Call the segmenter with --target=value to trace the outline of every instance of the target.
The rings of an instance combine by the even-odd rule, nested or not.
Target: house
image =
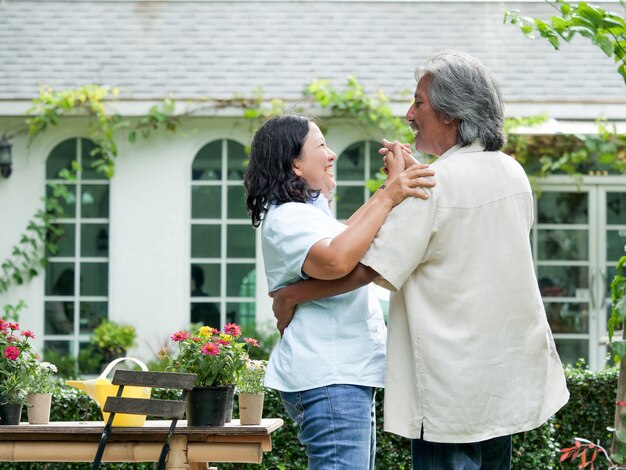
[[[20,319],[37,333],[38,347],[76,356],[85,349],[92,330],[103,317],[136,325],[141,341],[135,354],[146,359],[169,341],[169,334],[196,319],[214,324],[234,321],[250,328],[271,328],[273,320],[261,258],[259,237],[246,215],[242,182],[246,146],[250,142],[254,123],[244,118],[239,98],[254,98],[262,88],[262,102],[279,99],[290,105],[311,105],[302,92],[313,79],[328,78],[340,88],[348,75],[355,75],[370,94],[383,89],[396,115],[403,116],[415,85],[412,71],[432,53],[443,48],[463,49],[491,67],[501,84],[508,117],[548,114],[550,121],[528,133],[597,132],[594,120],[602,115],[626,133],[626,89],[613,61],[585,41],[576,39],[556,53],[545,41],[530,41],[514,26],[502,23],[506,10],[519,9],[527,16],[549,17],[553,11],[544,1],[294,0],[103,1],[58,1],[0,0],[0,135],[10,136],[13,159],[11,176],[0,179],[0,259],[7,259],[42,202],[48,182],[58,181],[58,172],[74,160],[88,164],[94,144],[90,136],[90,118],[82,113],[66,117],[31,140],[21,130],[41,84],[59,90],[91,84],[120,88],[119,96],[108,103],[109,110],[134,123],[165,98],[173,100],[177,112],[192,111],[174,133],[159,130],[131,144],[122,128],[114,133],[118,149],[114,177],[109,180],[87,166],[70,187],[72,195],[60,224],[65,230],[59,249],[42,275],[0,294],[1,306],[25,299],[29,306]],[[606,349],[599,340],[605,335],[609,281],[626,240],[626,176],[585,176],[581,185],[565,177],[544,180],[532,238],[540,284],[560,352],[569,363],[583,356],[594,369],[603,366]],[[345,218],[369,195],[364,185],[378,167],[375,136],[350,120],[328,120],[327,142],[338,153],[338,197],[332,206],[339,219]],[[601,2],[602,8],[620,10],[619,2]]]

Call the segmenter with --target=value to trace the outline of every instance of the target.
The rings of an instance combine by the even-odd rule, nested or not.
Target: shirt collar
[[[323,211],[328,215],[332,217],[333,217],[328,200],[321,192],[318,197],[315,199],[309,201],[309,203],[319,208]]]
[[[482,152],[486,151],[484,146],[478,139],[468,146],[463,147],[456,145],[452,147],[442,154],[439,158],[439,160],[446,158],[456,153],[465,153]]]

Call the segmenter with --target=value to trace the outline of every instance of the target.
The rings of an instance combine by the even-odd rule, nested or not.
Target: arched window
[[[191,267],[190,320],[194,323],[200,323],[218,328],[229,322],[235,322],[247,328],[255,328],[255,234],[246,211],[243,182],[244,162],[247,156],[243,145],[235,141],[223,139],[208,143],[198,152],[193,162],[191,172]]]
[[[378,153],[380,143],[372,141],[361,141],[351,145],[342,152],[337,161],[336,168],[337,183],[336,194],[336,215],[338,220],[346,220],[372,195],[366,185],[368,180],[373,179],[382,166],[382,159]]]
[[[45,276],[44,315],[44,349],[47,358],[54,361],[57,356],[79,358],[79,368],[82,373],[97,372],[99,365],[88,349],[90,335],[93,330],[108,314],[109,180],[98,173],[91,166],[92,158],[91,153],[96,147],[92,141],[82,138],[73,138],[60,143],[51,151],[46,164],[47,195],[51,196],[50,183],[64,184],[68,188],[69,196],[66,200],[61,200],[65,213],[58,221],[58,227],[64,231],[57,241],[59,251],[50,254]],[[59,177],[63,169],[71,170],[74,160],[83,169],[77,172],[76,180],[71,182]]]

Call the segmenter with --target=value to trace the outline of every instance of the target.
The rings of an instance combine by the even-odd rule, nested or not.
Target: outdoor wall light
[[[0,173],[4,178],[8,178],[12,172],[12,145],[6,137],[7,136],[3,136],[0,140]]]

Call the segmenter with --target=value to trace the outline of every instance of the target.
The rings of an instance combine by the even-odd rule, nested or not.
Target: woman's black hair
[[[311,189],[303,178],[296,175],[293,170],[293,160],[299,157],[306,137],[309,131],[309,122],[313,122],[312,118],[303,115],[289,114],[274,117],[263,124],[256,132],[253,138],[249,160],[249,164],[244,177],[244,184],[247,195],[247,208],[254,227],[259,225],[268,209],[270,203],[279,205],[288,202],[306,202],[319,196],[320,191]]]

